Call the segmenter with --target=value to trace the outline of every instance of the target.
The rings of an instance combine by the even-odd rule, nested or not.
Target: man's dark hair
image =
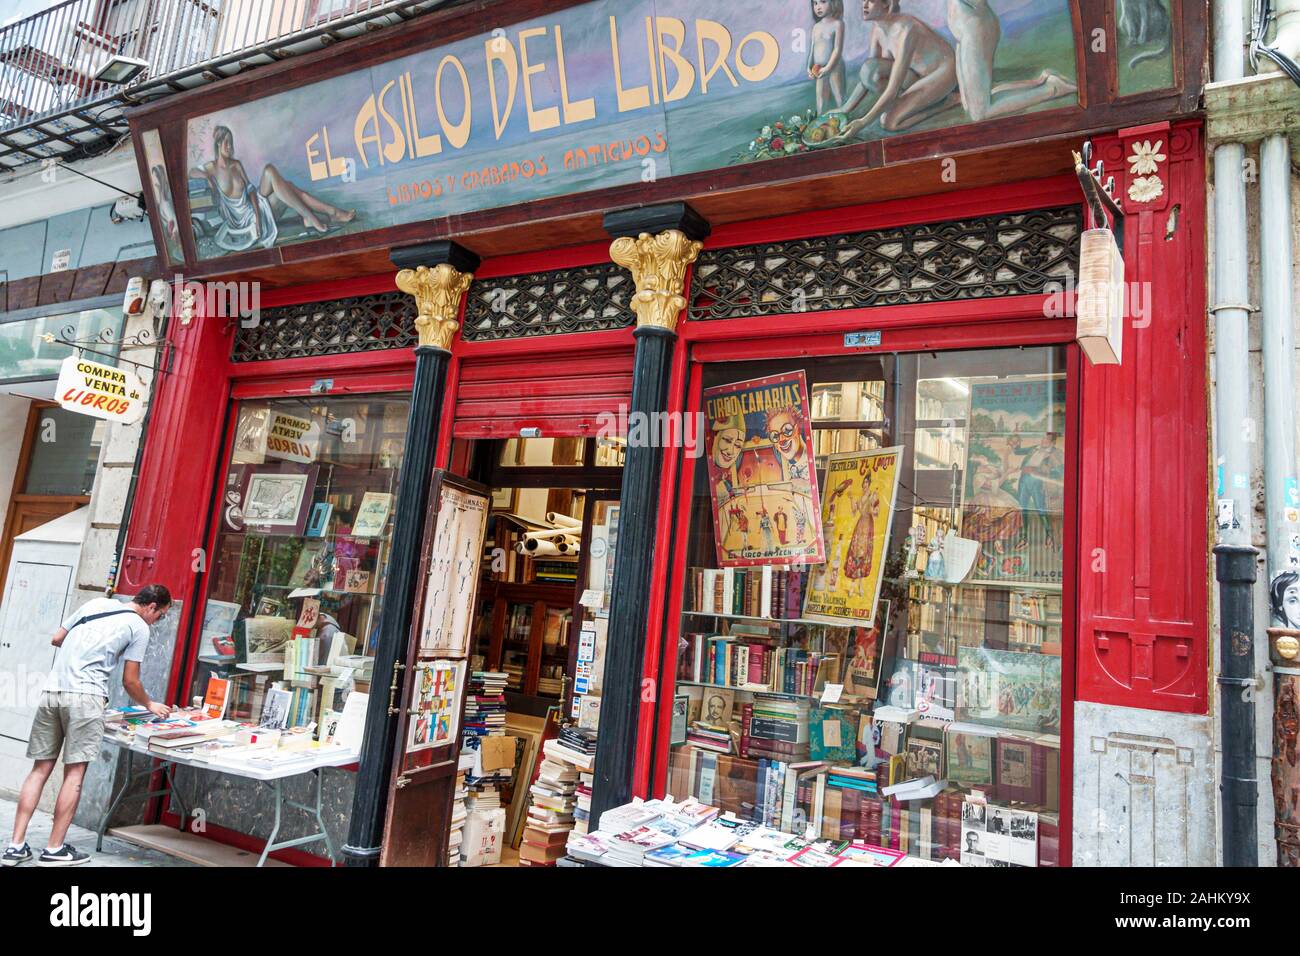
[[[160,584],[152,584],[144,587],[133,599],[133,603],[143,607],[152,604],[156,605],[160,608],[167,608],[172,602],[172,598],[168,589]]]

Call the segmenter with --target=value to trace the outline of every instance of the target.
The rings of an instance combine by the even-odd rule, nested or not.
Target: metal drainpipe
[[[1232,142],[1214,148],[1214,324],[1215,358],[1216,515],[1217,543],[1214,549],[1220,614],[1221,757],[1220,778],[1224,866],[1254,866],[1258,865],[1255,761],[1254,654],[1253,590],[1256,554],[1251,542],[1250,436],[1247,256],[1244,145]],[[1243,77],[1245,39],[1242,0],[1217,0],[1214,9],[1214,80],[1220,82],[1237,80]]]

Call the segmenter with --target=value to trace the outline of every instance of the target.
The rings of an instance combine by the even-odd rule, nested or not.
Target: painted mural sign
[[[189,193],[198,255],[205,258],[763,160],[920,130],[935,129],[1077,104],[1075,38],[1069,0],[699,0],[600,0],[505,28],[487,22],[477,36],[192,119],[187,130]]]

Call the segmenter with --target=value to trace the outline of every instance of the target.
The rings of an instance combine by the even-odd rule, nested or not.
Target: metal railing
[[[225,78],[251,66],[266,64],[464,0],[68,0],[0,29],[0,170],[43,158],[87,151],[97,142],[124,133],[121,107]],[[145,62],[144,71],[124,85],[95,78],[115,55]]]

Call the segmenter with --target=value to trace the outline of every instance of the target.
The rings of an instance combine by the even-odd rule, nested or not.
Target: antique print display
[[[826,561],[812,573],[803,608],[804,618],[865,623],[875,620],[898,485],[902,447],[829,456],[821,502]]]
[[[1027,866],[1035,868],[1038,864],[1038,817],[1037,813],[968,801],[963,804],[961,835],[960,861],[963,865],[989,867]]]
[[[421,654],[460,657],[466,654],[471,630],[489,507],[489,498],[444,484],[440,488],[432,547],[428,560],[427,580],[420,635]]]
[[[377,492],[366,492],[362,497],[351,532],[354,537],[373,537],[381,535],[387,522],[393,499],[393,494]]]
[[[887,600],[879,602],[873,625],[853,627],[850,633],[850,643],[844,677],[844,696],[852,698],[877,699],[881,675],[881,662],[884,638],[888,631],[891,602]]]
[[[271,411],[267,405],[254,405],[245,403],[240,407],[232,453],[232,464],[263,464],[266,457],[266,445]]]
[[[511,25],[484,24],[481,34],[193,118],[185,128],[189,203],[197,254],[203,259],[592,190],[784,157],[925,130],[996,121],[1038,110],[1078,107],[1075,31],[1068,0],[750,0],[600,0]],[[1128,40],[1133,49],[1159,43],[1158,30]]]
[[[1061,659],[1054,655],[1007,651],[961,645],[958,649],[958,667],[956,719],[965,722],[993,725],[1009,729],[1055,734],[1059,733],[1061,692]]]
[[[406,749],[407,753],[451,744],[454,740],[458,722],[459,706],[459,693],[465,666],[463,661],[437,660],[420,662],[414,665],[414,670]]]
[[[250,474],[242,505],[243,516],[246,523],[274,527],[299,525],[303,510],[303,502],[309,489],[310,475],[302,473],[274,473],[261,472]]]
[[[774,566],[821,564],[825,558],[817,484],[814,466],[807,385],[804,373],[800,371],[706,389],[704,395],[707,435],[708,475],[719,567]]]
[[[1017,376],[993,382],[972,382],[968,418],[968,447],[962,511],[962,536],[979,542],[980,551],[970,578],[972,583],[1000,584],[1005,583],[1057,587],[1062,583],[1063,555],[1066,385],[1064,376]]]

